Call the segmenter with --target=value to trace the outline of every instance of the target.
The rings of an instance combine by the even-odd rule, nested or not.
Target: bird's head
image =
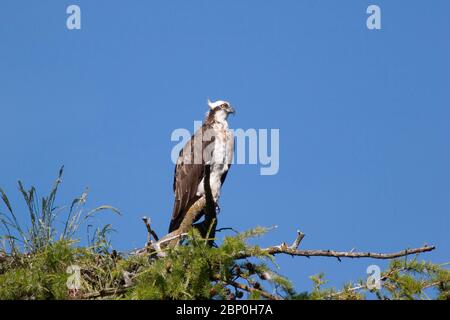
[[[213,102],[211,102],[208,98],[208,105],[210,109],[209,110],[207,116],[209,119],[213,119],[216,121],[222,121],[226,120],[229,114],[235,114],[235,109],[231,106],[229,102],[220,100]]]

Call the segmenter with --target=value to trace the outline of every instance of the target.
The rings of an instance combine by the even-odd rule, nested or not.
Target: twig
[[[161,247],[159,242],[157,242],[153,244],[152,247],[156,252],[158,257],[162,257],[161,258],[166,256],[166,253],[162,251]]]
[[[433,287],[440,285],[440,284],[444,282],[441,281],[436,281],[425,285],[422,289],[423,290]]]
[[[141,255],[147,254],[153,251],[156,252],[158,257],[164,257],[166,256],[165,252],[162,251],[162,249],[168,247],[173,240],[177,240],[184,237],[188,235],[188,233],[175,234],[172,232],[161,239],[155,242],[146,245],[146,247],[145,247],[134,251],[130,254]]]
[[[305,234],[298,230],[297,231],[297,236],[295,240],[291,246],[289,248],[293,250],[296,250],[299,246],[301,242],[305,236]]]
[[[154,241],[158,241],[159,239],[155,231],[151,228],[151,224],[150,219],[145,216],[142,219],[144,223],[146,226],[148,233],[148,243],[152,243],[151,238],[152,235],[154,239],[156,240]]]
[[[236,288],[249,292],[256,292],[260,294],[262,296],[268,299],[273,300],[282,300],[281,298],[274,295],[272,295],[267,292],[260,289],[253,288],[247,285],[245,285],[235,281],[233,281],[229,282],[229,284]]]
[[[216,232],[220,232],[230,230],[228,231],[233,231],[234,233],[239,234],[239,232],[233,228],[231,227],[226,227],[222,228],[216,229]]]
[[[367,284],[363,284],[365,285],[360,285],[337,292],[329,295],[328,298],[332,298],[340,295],[344,293],[345,292],[353,292],[358,291],[363,289],[367,289]],[[398,269],[394,269],[390,271],[386,274],[381,277],[380,277],[379,281],[382,282],[386,281],[393,273],[400,271],[405,270],[405,268],[400,268]]]
[[[226,286],[230,285],[234,287],[245,291],[250,293],[253,292],[257,292],[262,296],[268,299],[273,300],[282,300],[282,298],[271,294],[261,289],[254,288],[250,286],[240,283],[234,280],[223,280],[221,276],[217,274],[216,274],[211,277],[211,281],[216,281],[221,282]],[[246,278],[243,278],[248,282],[250,281]]]
[[[162,238],[162,239],[158,241],[158,243],[161,247],[165,247],[168,246],[164,244],[166,244],[172,240],[182,238],[188,235],[188,233],[175,234],[171,233]]]

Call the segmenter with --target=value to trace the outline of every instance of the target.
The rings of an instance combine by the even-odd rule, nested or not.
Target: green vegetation
[[[113,230],[110,225],[97,228],[92,236],[88,235],[88,246],[82,247],[76,238],[78,229],[100,210],[119,211],[111,206],[102,206],[90,211],[84,211],[87,193],[74,200],[68,208],[55,206],[55,200],[63,172],[61,168],[59,175],[48,196],[38,200],[34,187],[27,191],[19,181],[19,189],[25,201],[29,219],[28,226],[22,226],[5,192],[0,189],[5,211],[0,210],[0,299],[246,299],[365,299],[370,291],[363,280],[347,284],[340,290],[326,287],[323,273],[312,277],[313,284],[311,292],[297,293],[289,280],[278,274],[275,258],[259,247],[248,245],[247,239],[265,234],[269,229],[257,228],[237,235],[225,237],[218,246],[210,246],[210,242],[202,238],[197,231],[192,230],[180,246],[164,250],[164,258],[153,253],[119,253],[112,249],[107,235]],[[392,260],[388,269],[381,274],[381,289],[372,291],[371,297],[382,299],[426,299],[430,298],[449,299],[449,286],[450,274],[445,265],[438,265],[424,261],[419,261],[415,258]],[[66,216],[60,232],[55,226],[55,220]],[[238,258],[243,251],[251,254],[251,258]]]

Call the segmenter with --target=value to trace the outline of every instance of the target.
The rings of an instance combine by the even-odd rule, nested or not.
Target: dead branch
[[[153,229],[151,228],[151,224],[150,219],[144,216],[142,219],[144,223],[146,226],[148,233],[148,239],[147,241],[149,244],[152,243],[151,237],[153,236],[154,240],[156,241],[160,240],[159,239],[157,235]]]
[[[158,241],[147,244],[144,248],[138,249],[132,252],[131,254],[141,255],[151,253],[153,252],[157,254],[158,257],[162,257],[166,256],[165,252],[162,250],[168,247],[173,240],[177,240],[178,241],[188,235],[188,233],[174,234],[173,232],[169,234],[168,234]]]
[[[297,236],[293,243],[289,248],[295,250],[298,248],[301,242],[305,236],[305,234],[298,230],[297,231]]]
[[[262,253],[271,255],[286,254],[293,256],[299,256],[310,257],[315,256],[341,258],[361,258],[384,259],[392,259],[405,256],[431,251],[435,249],[435,246],[428,246],[426,245],[422,247],[410,249],[406,249],[398,252],[390,253],[359,252],[349,251],[351,252],[346,252],[330,250],[298,250],[298,247],[305,235],[298,231],[297,237],[293,244],[289,247],[284,243],[278,246],[269,247],[261,250]],[[238,253],[235,257],[235,259],[243,259],[256,255],[251,250],[247,250]]]
[[[295,256],[314,257],[312,256],[329,257],[333,257],[339,260],[342,258],[361,258],[384,259],[393,259],[420,253],[428,252],[433,250],[437,247],[426,245],[418,248],[408,249],[392,253],[360,252],[355,252],[354,249],[347,251],[323,250],[299,250],[298,248],[306,234],[303,233],[297,230],[297,236],[293,243],[289,247],[285,242],[280,245],[266,248],[259,250],[263,254],[267,254],[271,255],[284,254]],[[183,237],[187,236],[188,232],[179,233],[180,229],[168,234],[158,241],[149,244],[146,248],[138,250],[134,253],[139,254],[152,252],[156,252],[158,256],[165,256],[164,252],[162,252],[162,248],[166,248],[178,243]],[[255,256],[254,250],[246,250],[238,253],[233,257],[236,259],[243,259]],[[215,232],[216,223],[213,223],[212,228]]]

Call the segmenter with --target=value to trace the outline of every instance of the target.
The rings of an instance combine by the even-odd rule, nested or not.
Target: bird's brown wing
[[[214,139],[210,139],[210,141],[202,141],[202,135],[208,128],[203,126],[186,144],[180,152],[175,169],[173,186],[174,190],[175,199],[173,208],[172,217],[169,228],[169,232],[176,230],[179,226],[190,207],[200,198],[197,194],[197,188],[204,176],[204,168],[205,162],[209,160],[204,158],[202,152],[206,147],[210,148],[209,144],[214,143]]]

